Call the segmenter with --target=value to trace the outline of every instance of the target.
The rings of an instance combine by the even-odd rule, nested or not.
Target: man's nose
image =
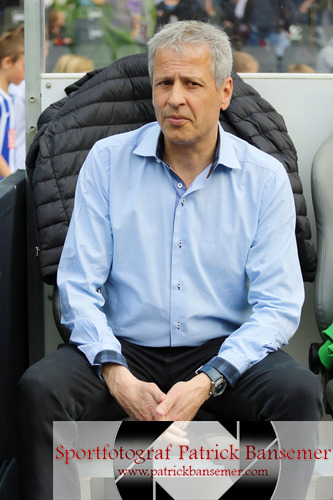
[[[177,107],[185,103],[185,90],[183,86],[180,82],[176,82],[172,85],[168,98],[168,104],[173,107]]]

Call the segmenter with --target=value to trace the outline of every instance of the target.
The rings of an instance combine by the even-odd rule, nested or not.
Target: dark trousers
[[[60,348],[29,368],[23,376],[18,387],[19,473],[23,500],[52,500],[53,421],[108,420],[120,420],[126,417],[123,410],[111,396],[104,382],[100,380],[84,356],[73,346],[67,345]],[[258,421],[319,421],[322,416],[322,388],[314,374],[302,367],[285,352],[278,351],[268,355],[265,359],[252,367],[242,376],[234,387],[229,387],[221,397],[209,399],[201,409],[209,412],[203,416],[214,414],[217,420]],[[216,355],[223,339],[215,339],[200,347],[153,348],[143,347],[122,341],[122,352],[132,373],[139,379],[156,383],[165,393],[176,381],[187,380],[193,377],[197,368]]]

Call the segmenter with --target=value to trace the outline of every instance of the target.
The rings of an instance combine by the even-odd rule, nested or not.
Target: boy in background
[[[3,33],[0,38],[0,180],[7,176],[15,170],[15,146],[16,142],[15,119],[12,97],[9,95],[8,90],[10,84],[20,85],[25,76],[24,49],[24,29],[22,25],[20,27],[8,30]]]

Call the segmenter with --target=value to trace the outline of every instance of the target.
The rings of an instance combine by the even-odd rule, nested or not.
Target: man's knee
[[[279,405],[281,420],[321,420],[323,413],[323,391],[322,386],[317,377],[308,369],[298,366],[293,369],[277,374],[274,386],[272,389],[277,396],[275,403]]]
[[[322,402],[322,387],[317,377],[309,370],[304,368],[300,370],[298,376],[295,373],[295,377],[291,381],[290,376],[286,382],[286,387],[289,393],[289,398],[298,401],[307,403],[311,406],[315,406]]]
[[[27,411],[27,408],[33,408],[42,404],[44,407],[47,403],[47,400],[50,393],[50,382],[48,378],[40,367],[38,362],[37,364],[30,366],[23,375],[20,380],[17,387],[17,394],[18,408]]]
[[[41,360],[29,367],[23,375],[18,385],[18,400],[23,402],[29,406],[40,405],[46,406],[46,402],[50,399],[54,402],[63,400],[66,396],[76,369],[76,358],[80,359],[75,352],[76,350],[67,346],[67,348],[59,349],[45,356]]]

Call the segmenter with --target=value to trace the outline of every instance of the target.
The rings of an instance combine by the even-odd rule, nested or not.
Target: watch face
[[[220,379],[215,382],[214,387],[213,394],[214,396],[218,396],[222,394],[224,391],[226,387],[226,381],[225,379],[221,377]]]

